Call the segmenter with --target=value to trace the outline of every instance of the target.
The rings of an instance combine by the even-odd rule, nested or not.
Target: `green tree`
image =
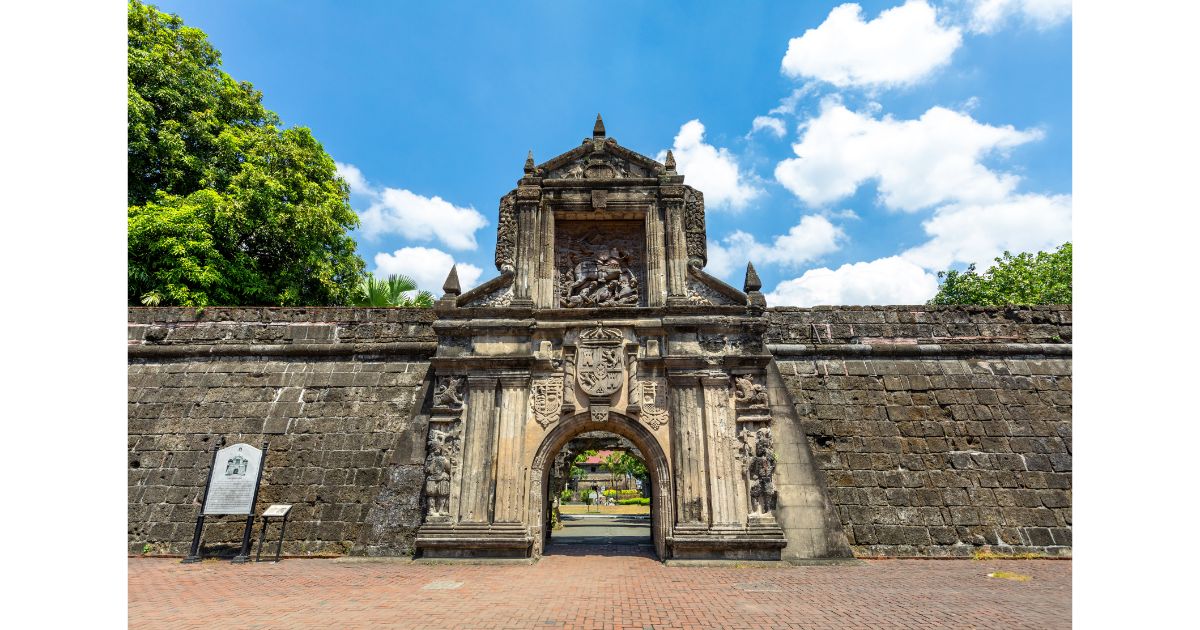
[[[128,295],[130,303],[192,305],[323,305],[347,303],[363,276],[364,266],[348,233],[359,221],[349,204],[349,186],[336,175],[334,162],[306,127],[281,128],[278,116],[262,106],[262,95],[249,83],[235,81],[220,68],[220,55],[201,30],[185,26],[180,18],[133,0],[128,4]]]
[[[1015,256],[1006,251],[1003,256],[995,259],[995,265],[980,275],[973,264],[962,272],[952,270],[939,272],[940,289],[929,304],[965,304],[995,306],[1008,305],[1066,304],[1072,303],[1072,244],[1067,242],[1052,252],[1022,253]]]
[[[394,274],[382,279],[374,277],[372,273],[367,273],[360,283],[354,294],[351,302],[353,306],[376,307],[432,307],[434,302],[433,295],[428,291],[418,291],[415,282],[407,276]],[[413,296],[407,294],[417,291]]]

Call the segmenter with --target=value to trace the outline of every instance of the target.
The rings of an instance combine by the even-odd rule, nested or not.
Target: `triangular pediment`
[[[664,165],[646,156],[621,146],[613,138],[590,138],[584,140],[581,146],[553,158],[536,167],[540,177],[550,180],[599,180],[610,179],[655,178],[665,171]]]

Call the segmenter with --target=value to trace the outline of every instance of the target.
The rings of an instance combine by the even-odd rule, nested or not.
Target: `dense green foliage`
[[[384,279],[376,278],[369,272],[360,283],[352,297],[352,305],[368,307],[432,307],[434,302],[433,295],[427,291],[418,291],[415,282],[408,276],[393,274]],[[407,295],[415,291],[414,295]]]
[[[348,302],[363,276],[364,266],[348,233],[359,222],[349,203],[349,186],[336,175],[334,162],[306,128],[279,129],[279,117],[262,106],[262,95],[247,82],[237,82],[220,69],[220,56],[202,31],[185,26],[180,18],[132,0],[128,6],[128,294],[130,303],[194,305],[328,305]]]
[[[1006,251],[1003,256],[995,259],[995,265],[982,274],[977,273],[973,263],[965,272],[951,271],[939,272],[940,288],[929,304],[966,304],[991,306],[1012,305],[1072,304],[1072,245],[1069,241],[1052,252],[1039,252],[1035,255],[1024,253],[1014,256]]]

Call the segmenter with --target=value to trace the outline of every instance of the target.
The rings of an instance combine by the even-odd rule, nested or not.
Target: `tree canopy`
[[[384,278],[377,278],[372,274],[368,272],[361,282],[352,297],[351,304],[355,306],[374,307],[432,307],[434,303],[434,296],[428,291],[418,291],[414,280],[407,276],[396,274],[392,274]]]
[[[349,302],[363,277],[364,266],[348,233],[359,221],[349,204],[349,187],[336,173],[334,162],[306,127],[280,128],[280,118],[262,105],[262,94],[246,82],[237,82],[221,69],[221,57],[201,30],[185,26],[180,18],[132,0],[128,6],[128,293],[130,304],[227,305],[329,305]]]
[[[1010,305],[1067,304],[1072,303],[1072,245],[1069,241],[1052,252],[1021,253],[1016,256],[1007,251],[995,260],[995,265],[980,275],[973,264],[962,272],[952,270],[939,272],[940,288],[929,304],[965,304],[995,306]]]

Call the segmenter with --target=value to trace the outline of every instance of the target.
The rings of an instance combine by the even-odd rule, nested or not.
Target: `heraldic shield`
[[[600,397],[609,396],[619,391],[625,380],[624,374],[625,370],[621,354],[623,343],[623,336],[620,331],[597,326],[580,334],[578,344],[578,356],[577,379],[580,388],[590,396]]]

